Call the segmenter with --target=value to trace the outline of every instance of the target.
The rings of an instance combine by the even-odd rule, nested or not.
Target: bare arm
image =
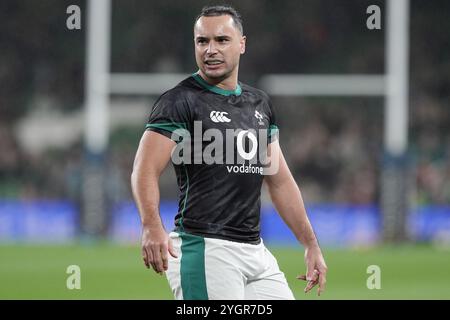
[[[151,266],[156,272],[161,273],[167,269],[168,265],[168,251],[172,256],[176,257],[167,233],[164,229],[159,213],[159,204],[160,200],[159,185],[159,178],[170,160],[171,152],[175,142],[160,134],[150,131],[146,131],[142,137],[136,155],[134,162],[133,171],[131,177],[131,185],[134,199],[140,215],[142,224],[142,255],[147,268]]]
[[[308,291],[319,282],[319,287],[318,291],[319,295],[323,291],[325,287],[327,267],[312,227],[307,215],[301,193],[288,167],[277,140],[269,145],[269,154],[278,155],[279,161],[279,166],[276,174],[264,176],[273,203],[278,212],[299,241],[305,246],[305,259],[307,270],[306,276],[300,276],[299,279],[307,280],[309,282],[304,292]]]

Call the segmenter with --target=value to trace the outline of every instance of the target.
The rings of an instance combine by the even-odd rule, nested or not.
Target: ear
[[[240,48],[241,46],[240,53],[243,54],[244,54],[246,49],[246,36],[242,36],[240,42]]]

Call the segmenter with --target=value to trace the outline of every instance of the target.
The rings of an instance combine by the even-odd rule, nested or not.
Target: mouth
[[[205,60],[205,65],[209,68],[217,68],[223,64],[225,62],[221,60],[211,59],[209,60]]]

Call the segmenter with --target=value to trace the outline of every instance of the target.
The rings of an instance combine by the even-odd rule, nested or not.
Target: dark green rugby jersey
[[[177,129],[185,129],[190,136],[191,151],[194,151],[194,141],[199,138],[195,133],[201,132],[200,138],[209,129],[217,129],[223,135],[222,152],[215,150],[211,153],[223,161],[205,162],[201,155],[215,139],[200,142],[200,160],[195,162],[192,154],[184,163],[173,163],[180,192],[178,213],[175,218],[175,231],[189,233],[202,236],[248,243],[260,243],[260,198],[262,182],[264,177],[261,173],[262,165],[258,155],[250,166],[250,160],[243,159],[243,163],[235,163],[243,149],[248,155],[254,149],[249,136],[241,137],[241,151],[238,150],[238,135],[230,135],[227,140],[226,130],[252,130],[258,142],[257,156],[262,143],[267,144],[275,140],[278,134],[273,108],[267,94],[262,91],[241,83],[237,87],[234,91],[226,90],[210,85],[197,74],[193,74],[175,87],[161,95],[154,105],[145,129],[157,132],[179,143],[184,139]],[[232,156],[227,157],[227,143],[232,143]],[[260,129],[267,136],[263,139],[264,134],[258,135]]]

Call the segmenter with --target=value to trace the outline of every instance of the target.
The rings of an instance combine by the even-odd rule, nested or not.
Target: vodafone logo
[[[213,111],[210,113],[210,117],[212,121],[216,123],[223,122],[229,122],[232,120],[225,116],[229,114],[227,112]]]
[[[258,149],[258,142],[257,138],[254,133],[248,130],[243,130],[238,133],[237,140],[237,150],[239,154],[243,159],[248,160],[252,159],[255,156]],[[251,142],[252,147],[250,151],[246,152],[244,148],[244,138],[247,137]]]
[[[244,130],[237,128],[209,128],[205,130],[202,125],[203,121],[194,121],[193,130],[177,129],[172,132],[171,139],[177,142],[172,151],[171,157],[173,164],[177,165],[184,164],[226,165],[227,174],[248,174],[273,175],[278,172],[280,155],[277,148],[273,148],[269,153],[268,146],[268,129],[264,128],[254,129],[252,128]],[[211,121],[223,123],[232,121],[227,116],[226,112],[214,111],[210,113]]]

